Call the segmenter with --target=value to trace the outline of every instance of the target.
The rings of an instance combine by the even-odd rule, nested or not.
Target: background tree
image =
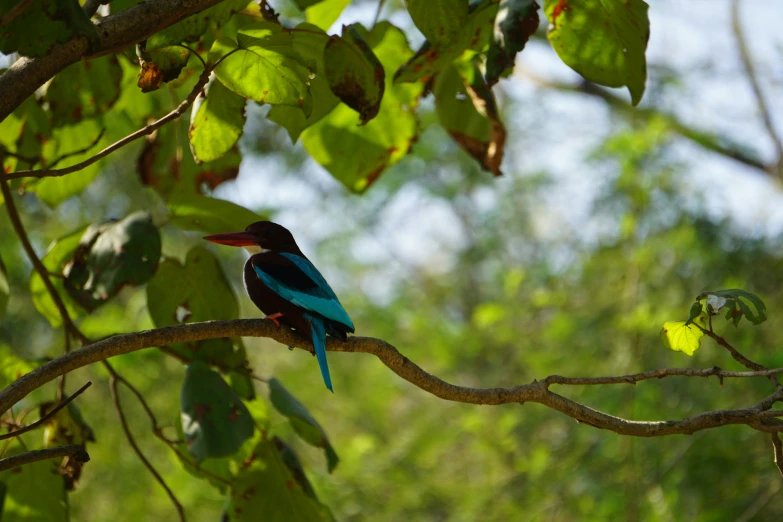
[[[704,14],[665,4],[649,11],[642,1],[462,2],[322,2],[113,1],[106,5],[13,0],[0,5],[0,50],[11,57],[0,81],[4,177],[0,178],[8,219],[2,222],[3,387],[4,435],[3,520],[171,519],[248,520],[412,519],[487,520],[661,519],[779,520],[780,475],[770,463],[770,440],[780,463],[778,322],[779,220],[774,213],[782,157],[773,101],[779,70],[768,66],[775,6],[754,10],[754,39],[746,41],[738,2],[722,5],[724,18],[709,19],[709,54],[687,55],[698,41],[666,29]],[[313,359],[258,337],[309,350],[308,342],[263,320],[234,320],[258,314],[238,287],[241,255],[207,248],[200,235],[235,229],[265,216],[286,223],[323,265],[364,337],[331,349],[374,353],[384,364],[356,354],[332,356],[336,395],[325,398]],[[742,287],[764,297],[771,319],[758,329],[766,310],[754,294],[700,292]],[[732,96],[709,97],[716,83],[710,75],[724,77]],[[692,84],[704,95],[695,106],[711,116],[693,117]],[[629,96],[597,86],[627,87]]]

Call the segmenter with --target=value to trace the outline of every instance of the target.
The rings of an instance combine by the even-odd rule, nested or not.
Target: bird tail
[[[322,376],[327,389],[334,392],[332,385],[326,354],[326,330],[324,322],[322,318],[308,314],[305,316],[309,320],[311,328],[312,340]]]

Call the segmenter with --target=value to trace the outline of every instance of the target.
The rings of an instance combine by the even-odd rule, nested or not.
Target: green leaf
[[[454,65],[437,76],[433,91],[435,96],[437,114],[441,124],[462,149],[475,158],[484,169],[496,175],[501,175],[500,166],[503,158],[506,135],[506,130],[500,119],[494,95],[482,76],[476,64],[471,61],[457,61]]]
[[[196,42],[205,32],[209,26],[210,22],[216,27],[223,25],[233,14],[242,10],[249,4],[250,0],[225,0],[217,4],[164,29],[152,35],[146,42],[146,49],[150,51],[164,47],[176,45],[185,42]]]
[[[237,44],[224,37],[218,38],[209,54],[210,62],[215,63],[220,57],[225,57],[215,70],[218,79],[230,89],[240,95],[256,101],[273,105],[283,105],[301,108],[307,117],[312,111],[312,99],[308,89],[311,72],[304,60],[293,48],[293,38],[290,32],[284,31],[280,25],[268,22],[258,22],[245,26],[237,32]]]
[[[101,118],[119,98],[122,70],[115,54],[78,62],[68,67],[54,77],[46,90],[45,100],[48,102],[53,125],[60,126],[79,122],[83,119]]]
[[[161,254],[161,241],[159,232],[152,222],[151,216],[145,212],[136,212],[121,220],[88,227],[81,239],[72,259],[64,268],[65,286],[69,294],[86,310],[92,311],[113,297],[125,286],[139,286],[150,280],[155,273]]]
[[[210,197],[195,195],[182,195],[173,197],[167,205],[171,214],[170,224],[184,230],[198,231],[210,234],[243,230],[248,225],[254,222],[264,220],[262,216],[246,208],[231,202]]]
[[[513,69],[516,54],[523,50],[528,40],[536,31],[539,25],[538,5],[535,0],[504,0],[500,4],[495,20],[493,34],[487,55],[485,77],[488,85],[492,86],[505,74]]]
[[[82,9],[78,0],[33,0],[13,19],[0,30],[0,53],[9,54],[16,52],[24,56],[35,57],[45,56],[56,43],[64,43],[76,36],[86,37],[91,44],[98,41],[98,32]],[[0,18],[4,17],[20,5],[20,0],[0,0]]]
[[[157,327],[194,322],[223,319],[236,319],[238,315],[238,305],[234,294],[227,279],[214,255],[204,247],[194,247],[188,252],[184,266],[174,259],[166,259],[160,266],[155,276],[147,286],[147,305],[151,318]],[[244,367],[245,359],[244,350],[235,350],[230,338],[221,338],[169,345],[169,349],[187,359],[204,361],[234,368]]]
[[[179,77],[182,71],[187,65],[190,55],[190,50],[177,46],[169,46],[149,51],[145,50],[141,51],[142,63],[137,84],[143,93],[151,92],[158,89],[162,84],[175,80]]]
[[[702,304],[697,300],[691,307],[689,313],[688,320],[687,318],[686,323],[690,323],[702,314],[703,308]]]
[[[385,86],[385,73],[382,65],[362,37],[356,25],[343,27],[343,37],[332,36],[326,44],[323,56],[325,76],[332,92],[344,103],[359,113],[361,124],[364,125],[377,115],[380,108]]]
[[[307,494],[301,487],[283,461],[277,448],[269,441],[263,440],[256,447],[252,456],[237,476],[231,491],[228,505],[222,519],[226,522],[246,522],[263,520],[307,522],[327,522],[332,520],[328,510]]]
[[[4,389],[13,382],[23,375],[28,373],[37,367],[36,363],[21,358],[11,347],[6,344],[0,343],[0,389]]]
[[[649,35],[648,4],[642,0],[617,1],[613,0],[581,0],[577,2],[562,0],[544,0],[544,10],[551,24],[548,37],[552,46],[564,63],[590,81],[610,87],[628,87],[634,107],[641,101],[645,89],[646,75],[646,63],[645,52]]]
[[[734,314],[735,306],[731,306],[732,315],[736,326],[743,315],[752,323],[757,326],[767,320],[766,307],[763,301],[756,295],[740,289],[729,289],[727,290],[704,292],[697,297],[697,300],[707,299],[708,304],[713,296],[717,298],[727,299],[726,306],[730,303],[735,302],[741,313],[741,317]]]
[[[301,438],[313,446],[324,449],[330,474],[339,462],[339,458],[330,443],[323,429],[307,410],[276,378],[272,378],[269,383],[270,393],[270,400],[275,408],[288,419],[294,429]]]
[[[408,152],[417,136],[418,122],[414,111],[423,88],[423,84],[403,85],[391,85],[391,72],[397,69],[412,53],[403,32],[387,22],[380,22],[363,37],[383,65],[386,73],[385,91],[378,115],[365,126],[356,126],[356,113],[344,104],[339,105],[325,117],[302,133],[303,145],[312,157],[348,188],[356,192],[363,192],[379,177],[383,170],[401,160]]]
[[[102,137],[103,129],[98,120],[89,120],[85,119],[73,125],[58,127],[53,130],[51,139],[47,140],[43,147],[43,154],[47,165],[60,158],[64,158],[56,164],[56,168],[65,168],[86,160],[108,143],[106,136]],[[32,191],[46,204],[53,207],[69,198],[82,192],[95,178],[99,174],[103,161],[99,161],[79,171],[63,176],[42,178],[32,186]]]
[[[64,276],[64,269],[78,246],[84,230],[80,229],[75,232],[56,240],[49,248],[46,254],[41,260],[43,265],[50,273]],[[30,290],[34,306],[50,323],[54,329],[62,326],[62,318],[56,306],[38,273],[35,269],[30,276]],[[63,301],[69,314],[73,320],[83,314],[84,310],[75,303],[65,289],[64,277],[50,277],[51,282]]]
[[[292,30],[293,48],[304,60],[313,62],[317,64],[316,76],[310,82],[310,91],[313,102],[313,110],[309,117],[305,116],[303,112],[298,108],[280,105],[273,106],[267,115],[268,119],[286,128],[293,142],[297,141],[302,131],[319,121],[336,107],[340,100],[332,92],[327,82],[324,70],[324,49],[329,36],[318,27],[308,23],[302,23]]]
[[[436,42],[426,41],[415,55],[397,68],[393,78],[395,83],[427,82],[448,66],[466,50],[483,51],[492,35],[492,25],[498,10],[498,0],[484,0],[470,4],[469,14],[459,33],[447,42]]]
[[[5,314],[10,297],[10,288],[6,269],[1,257],[0,260],[0,319],[2,319]]]
[[[433,43],[446,42],[450,40],[460,32],[468,16],[469,4],[468,0],[406,0],[408,11],[415,24],[428,40]]]
[[[204,162],[198,166],[195,161],[192,154],[188,152],[187,130],[189,122],[182,120],[177,126],[172,124],[165,126],[148,138],[137,160],[137,170],[143,184],[151,186],[162,196],[167,199],[183,194],[191,194],[208,193],[225,181],[236,178],[242,158],[236,145],[216,161]]]
[[[58,473],[56,460],[43,460],[0,472],[0,483],[6,487],[2,505],[2,522],[68,522],[69,518],[67,497],[64,479]],[[16,442],[6,456],[11,456],[22,453],[26,450]]]
[[[246,100],[228,89],[220,82],[212,80],[206,90],[206,99],[200,96],[194,103],[189,134],[191,149],[198,162],[207,162],[216,160],[224,155],[235,146],[242,133],[246,117],[245,112]]]
[[[254,426],[252,416],[244,404],[219,375],[204,363],[199,361],[193,361],[188,365],[181,393],[181,407],[182,429],[191,454],[199,461],[211,457],[225,457],[233,454],[242,446],[243,442],[253,436]]]
[[[696,325],[685,321],[674,321],[664,323],[661,333],[661,338],[665,345],[672,350],[677,351],[681,351],[690,356],[700,347],[700,341],[704,334]],[[705,316],[701,315],[692,322],[704,327],[706,320]]]
[[[323,0],[310,6],[305,12],[306,21],[318,27],[324,31],[328,31],[330,28],[339,17],[342,12],[351,2],[351,0]]]

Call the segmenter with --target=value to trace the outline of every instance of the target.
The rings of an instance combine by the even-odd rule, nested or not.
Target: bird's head
[[[246,247],[250,252],[264,251],[285,252],[303,255],[296,243],[291,232],[281,225],[268,221],[261,221],[250,224],[243,232],[222,233],[207,236],[203,238],[214,243],[231,246]]]

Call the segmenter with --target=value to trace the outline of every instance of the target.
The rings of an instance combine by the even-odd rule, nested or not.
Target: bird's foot
[[[280,313],[276,313],[274,314],[268,315],[264,318],[270,320],[277,326],[280,327],[281,325],[279,321],[277,319],[283,316],[285,314]]]

